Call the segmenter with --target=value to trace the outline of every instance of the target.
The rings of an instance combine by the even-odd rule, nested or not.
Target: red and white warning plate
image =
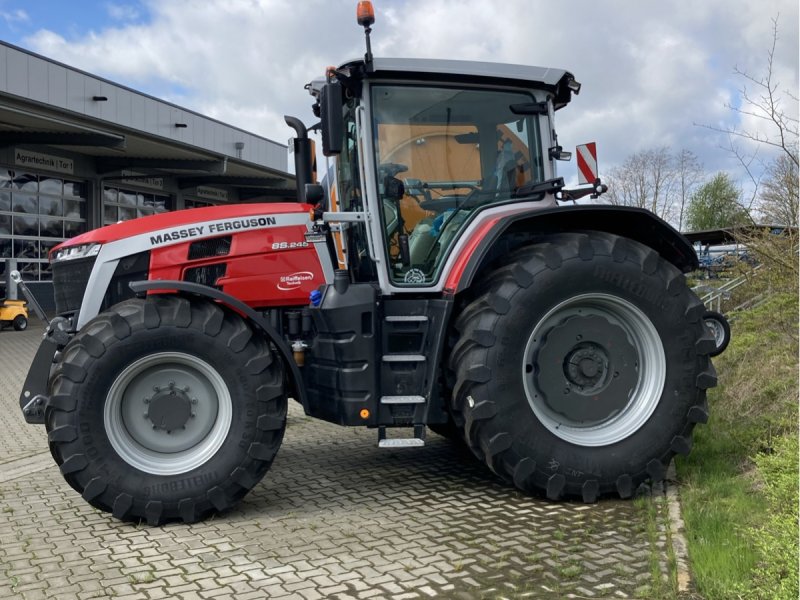
[[[598,178],[597,156],[596,145],[595,141],[594,142],[578,145],[576,149],[578,170],[579,184],[593,184]]]

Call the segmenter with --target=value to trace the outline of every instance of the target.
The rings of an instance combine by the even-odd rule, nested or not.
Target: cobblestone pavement
[[[499,481],[457,445],[431,433],[425,448],[378,450],[375,431],[342,428],[307,418],[293,402],[286,437],[272,469],[236,509],[209,521],[191,526],[176,524],[155,528],[121,523],[87,505],[64,481],[48,453],[44,428],[24,424],[16,400],[43,329],[35,326],[25,332],[0,330],[0,598],[98,598],[145,599],[168,598],[293,598],[311,600],[318,598],[614,598],[647,597],[653,557],[666,556],[666,532],[647,533],[643,510],[633,502],[605,501],[592,505],[548,502],[522,495]],[[665,560],[657,560],[655,568],[666,572]]]

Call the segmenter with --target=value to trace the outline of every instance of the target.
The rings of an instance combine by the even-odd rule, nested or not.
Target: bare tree
[[[676,203],[678,206],[678,216],[677,223],[679,231],[683,231],[686,205],[693,194],[697,186],[702,180],[704,176],[704,170],[697,156],[691,151],[687,149],[683,149],[675,155],[674,160],[676,172]]]
[[[745,118],[753,119],[765,126],[751,130],[735,127],[722,128],[705,125],[706,128],[727,134],[728,146],[724,148],[733,154],[752,183],[753,189],[750,201],[746,203],[747,210],[753,212],[757,198],[772,208],[762,208],[762,213],[767,214],[781,198],[786,203],[791,201],[794,188],[794,223],[797,223],[797,194],[796,190],[798,162],[798,118],[789,113],[788,105],[798,106],[798,98],[792,90],[781,90],[781,85],[775,78],[775,53],[779,38],[779,16],[772,18],[772,41],[767,53],[765,73],[759,77],[735,66],[734,73],[745,81],[739,91],[740,101],[738,105],[728,104],[727,108]],[[765,165],[760,155],[762,151],[777,150],[780,154],[769,165]],[[769,186],[763,192],[761,188],[764,175],[768,176]],[[750,150],[743,150],[736,140],[749,142]],[[793,167],[794,179],[785,177],[780,173],[791,173]],[[779,189],[781,182],[787,187]]]
[[[612,169],[607,177],[609,187],[608,198],[613,205],[630,206],[648,209],[659,216],[668,220],[673,216],[673,192],[677,174],[675,161],[667,146],[640,151],[629,156],[623,164]]]
[[[798,167],[798,154],[794,149],[798,136],[798,119],[788,115],[784,107],[785,96],[797,104],[799,99],[789,89],[779,93],[779,82],[774,81],[774,63],[775,51],[778,39],[778,16],[771,20],[773,25],[771,48],[768,51],[767,67],[766,74],[762,77],[755,77],[737,67],[735,72],[756,87],[755,95],[751,94],[746,86],[741,89],[742,107],[734,109],[744,115],[748,115],[767,122],[771,125],[772,133],[753,132],[738,130],[737,135],[765,145],[772,146],[779,149]]]
[[[790,156],[786,154],[781,154],[769,165],[760,192],[760,212],[765,223],[798,227],[798,205],[800,198],[798,179],[798,165],[796,161],[792,161]],[[797,151],[795,146],[795,157]]]

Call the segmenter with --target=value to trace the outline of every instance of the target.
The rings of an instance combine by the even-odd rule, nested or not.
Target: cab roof
[[[572,90],[567,85],[571,83],[579,86],[571,72],[561,69],[502,63],[471,61],[406,58],[389,58],[375,57],[372,61],[371,69],[368,74],[363,59],[348,61],[340,66],[339,70],[347,70],[359,78],[380,78],[398,76],[406,79],[411,74],[417,74],[421,80],[457,80],[474,79],[508,85],[513,84],[553,91],[555,109],[562,108],[570,101]]]

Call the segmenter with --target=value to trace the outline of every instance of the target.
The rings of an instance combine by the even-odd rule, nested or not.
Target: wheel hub
[[[607,421],[624,409],[628,404],[638,380],[638,353],[623,329],[601,315],[573,315],[549,330],[535,358],[536,369],[533,383],[543,396],[546,404],[550,409],[574,425],[591,425]]]
[[[608,368],[608,358],[603,348],[595,344],[588,344],[576,348],[568,354],[564,366],[564,373],[569,383],[581,389],[585,392],[600,386],[605,382]]]
[[[192,354],[179,352],[162,352],[146,355],[132,362],[118,375],[109,390],[104,409],[104,424],[109,440],[117,454],[129,464],[145,472],[161,475],[185,473],[206,462],[224,443],[231,425],[232,411],[232,400],[225,381],[215,368]]]
[[[175,387],[173,382],[168,387],[162,388],[155,387],[156,392],[152,398],[146,398],[144,403],[149,404],[147,416],[152,423],[154,429],[170,433],[175,430],[184,429],[189,420],[193,416],[192,409],[192,401],[188,394],[191,389],[187,386],[183,389]]]

